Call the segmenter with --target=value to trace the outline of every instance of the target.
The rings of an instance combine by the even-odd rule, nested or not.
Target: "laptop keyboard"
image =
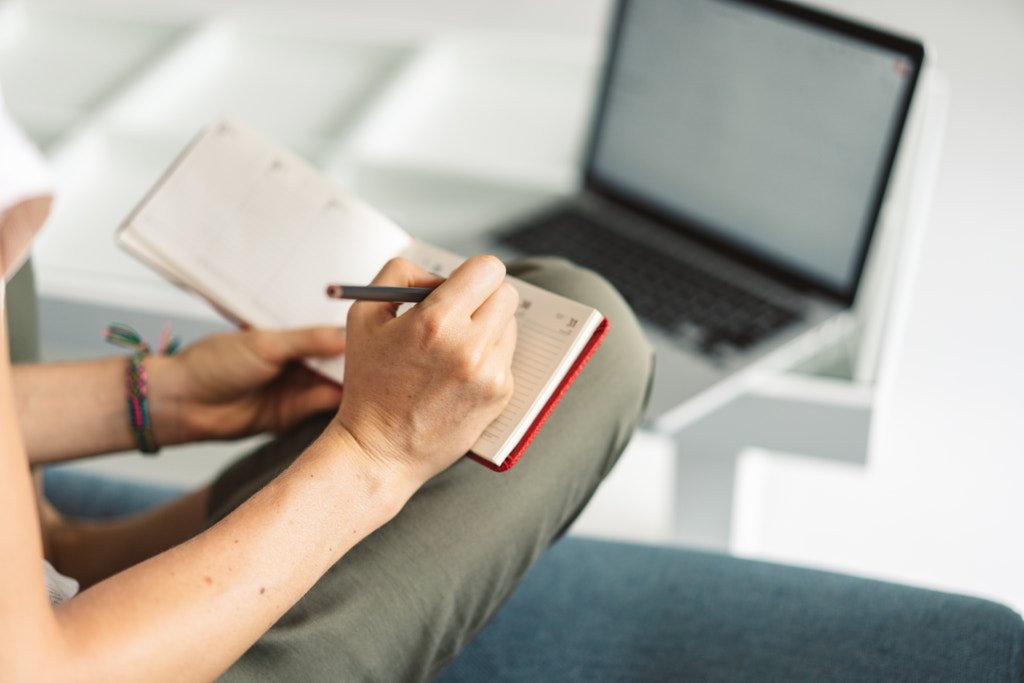
[[[503,242],[525,253],[562,256],[602,274],[617,288],[639,316],[670,334],[684,346],[696,349],[713,358],[751,347],[760,340],[797,320],[800,315],[740,288],[695,265],[624,237],[616,232],[575,213],[561,213],[502,236]]]

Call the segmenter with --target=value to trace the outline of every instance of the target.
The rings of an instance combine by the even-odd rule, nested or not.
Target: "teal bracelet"
[[[110,343],[135,349],[135,353],[130,358],[127,374],[127,385],[128,393],[127,406],[130,426],[140,451],[147,455],[155,455],[160,449],[155,441],[149,414],[147,392],[147,379],[143,360],[150,352],[150,346],[131,327],[119,324],[111,324],[103,334]],[[165,327],[158,353],[170,355],[177,349],[177,340],[169,339],[169,328]]]

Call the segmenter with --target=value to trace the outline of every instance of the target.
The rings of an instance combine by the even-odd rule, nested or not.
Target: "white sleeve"
[[[23,200],[38,196],[52,194],[54,187],[54,177],[51,169],[38,149],[11,117],[4,106],[3,94],[0,90],[0,214]]]

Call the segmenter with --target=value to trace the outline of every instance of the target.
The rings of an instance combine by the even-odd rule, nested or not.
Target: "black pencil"
[[[326,291],[328,297],[340,299],[348,299],[393,302],[419,302],[432,292],[433,288],[374,286],[357,286],[329,284]]]

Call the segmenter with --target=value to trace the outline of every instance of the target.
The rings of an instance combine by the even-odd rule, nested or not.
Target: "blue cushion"
[[[505,607],[437,680],[447,683],[459,681],[587,681],[707,681],[1021,681],[1024,626],[1020,617],[1007,607],[984,600],[846,576],[675,548],[633,545],[568,537],[556,543],[537,563]]]

